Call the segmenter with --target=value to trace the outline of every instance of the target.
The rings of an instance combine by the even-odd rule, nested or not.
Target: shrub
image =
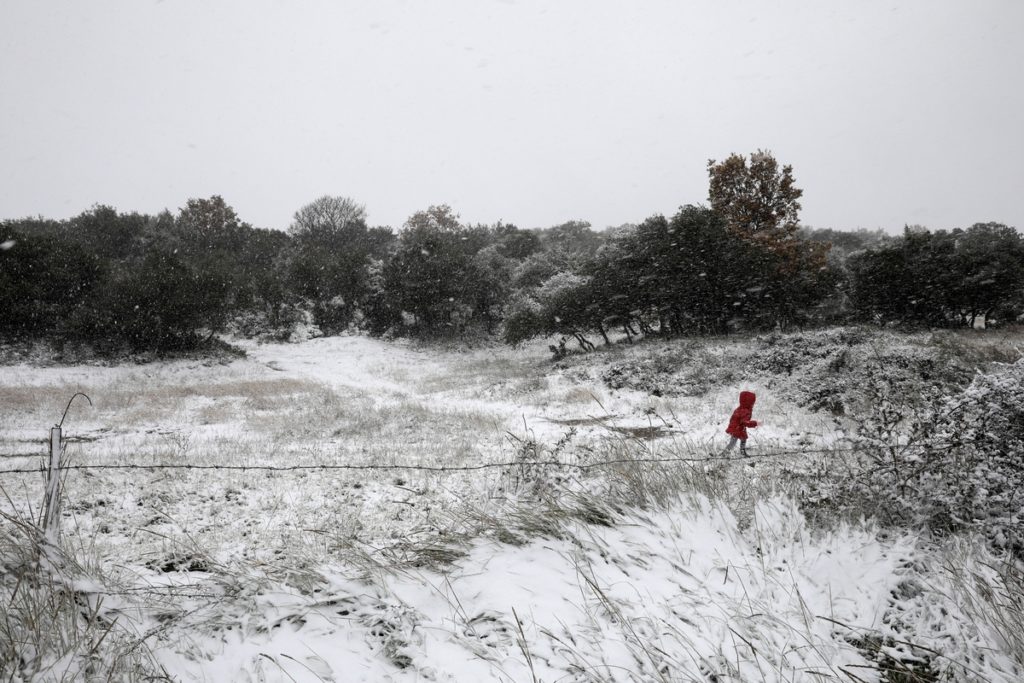
[[[1024,358],[1015,363],[998,366],[987,374],[979,374],[966,388],[948,397],[935,388],[913,387],[878,376],[866,390],[871,406],[853,441],[861,458],[854,477],[841,488],[845,502],[862,508],[871,504],[885,521],[919,524],[939,534],[970,529],[981,531],[992,545],[1024,557],[1024,403]]]

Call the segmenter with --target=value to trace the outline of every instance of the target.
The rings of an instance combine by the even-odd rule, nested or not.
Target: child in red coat
[[[732,437],[724,452],[730,452],[739,440],[741,456],[747,456],[745,445],[748,437],[747,428],[756,428],[759,424],[752,419],[752,412],[757,396],[751,391],[741,391],[739,397],[739,405],[732,414],[726,432]]]

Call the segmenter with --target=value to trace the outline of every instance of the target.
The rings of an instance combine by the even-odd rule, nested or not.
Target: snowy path
[[[412,396],[415,392],[409,381],[401,380],[424,373],[442,373],[444,368],[436,359],[436,355],[415,350],[398,343],[381,341],[361,336],[320,338],[299,344],[243,344],[250,358],[274,370],[319,381],[335,389],[351,389],[372,394],[379,400],[386,396],[403,398]]]
[[[417,349],[400,341],[383,341],[363,336],[347,336],[315,339],[301,344],[253,344],[244,346],[251,360],[285,375],[319,381],[337,392],[355,392],[371,397],[376,407],[405,402],[413,402],[432,410],[487,414],[510,426],[522,427],[524,420],[531,424],[546,425],[549,412],[546,401],[523,395],[510,397],[507,385],[508,377],[481,378],[474,368],[500,355],[515,354],[511,349],[500,353],[487,349],[461,353]],[[540,363],[543,357],[537,356],[533,361]]]

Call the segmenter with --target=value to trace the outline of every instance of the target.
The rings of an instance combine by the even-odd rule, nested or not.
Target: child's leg
[[[730,452],[735,446],[738,440],[736,437],[731,437],[729,442],[724,451],[726,453]]]
[[[747,455],[746,446],[746,439],[741,439],[739,440],[740,448],[739,446],[740,453],[743,457]]]

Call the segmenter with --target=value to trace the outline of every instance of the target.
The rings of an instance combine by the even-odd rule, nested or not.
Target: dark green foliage
[[[755,267],[757,255],[751,245],[735,236],[717,213],[702,207],[686,206],[666,223],[646,221],[638,231],[639,251],[647,265],[647,274],[640,277],[648,300],[658,313],[659,328],[667,332],[722,333],[728,331],[730,321],[757,312],[756,303],[764,283]]]
[[[274,263],[289,238],[284,234],[255,230],[238,220],[233,210],[218,196],[205,200],[190,200],[177,218],[166,212],[156,216],[121,214],[109,207],[96,207],[67,221],[19,221],[6,224],[1,241],[14,244],[0,253],[0,333],[6,339],[44,339],[83,342],[103,351],[167,351],[191,348],[224,326],[230,315],[261,306],[274,308],[285,298]],[[29,234],[22,234],[9,226],[26,227]]]
[[[545,250],[564,266],[569,267],[581,265],[594,255],[603,243],[602,236],[593,231],[589,222],[576,220],[572,220],[541,231],[540,236],[541,244]]]
[[[253,312],[264,315],[271,330],[289,326],[294,320],[295,297],[288,281],[288,266],[293,247],[291,237],[280,231],[254,228],[248,232],[236,257],[240,266],[241,281],[247,292],[239,296]]]
[[[869,231],[864,229],[853,231],[843,231],[831,229],[819,229],[803,227],[799,231],[799,235],[803,240],[828,245],[830,258],[841,260],[854,253],[870,248],[876,248],[884,245],[892,241],[892,237],[880,230]]]
[[[1000,223],[979,223],[964,231],[953,231],[954,251],[954,269],[961,278],[953,289],[951,302],[960,317],[960,323],[972,328],[978,318],[985,325],[990,317],[1012,320],[1024,312],[1024,241],[1014,229]]]
[[[575,221],[546,230],[523,231],[513,225],[499,223],[493,227],[463,225],[450,207],[442,204],[414,214],[406,223],[392,252],[381,260],[380,275],[364,308],[369,328],[376,333],[407,328],[423,335],[463,334],[471,329],[493,333],[504,322],[507,338],[516,339],[577,329],[578,314],[572,310],[573,323],[552,323],[557,317],[567,321],[571,316],[552,313],[544,323],[525,314],[521,304],[535,290],[560,273],[580,273],[604,239],[592,231],[586,223]],[[588,305],[587,316],[600,322],[600,312]],[[593,328],[593,320],[581,327]]]
[[[349,223],[335,232],[299,235],[295,239],[294,252],[290,267],[291,286],[300,297],[316,303],[316,322],[326,331],[340,330],[352,322],[370,294],[370,260],[384,256],[393,237],[390,231],[369,227],[360,219]]]
[[[563,271],[547,280],[528,297],[520,297],[512,308],[506,327],[505,341],[514,344],[536,336],[562,335],[575,337],[583,349],[591,349],[594,345],[585,337],[588,332],[605,330],[602,324],[603,312],[591,279]]]
[[[598,339],[610,344],[614,336],[720,334],[736,330],[784,329],[850,317],[887,322],[953,326],[1016,319],[1024,309],[1024,243],[1014,230],[993,222],[951,232],[910,229],[898,240],[875,233],[796,229],[799,192],[787,166],[780,169],[767,152],[708,166],[718,209],[685,205],[678,212],[597,234],[585,221],[571,221],[546,229],[523,230],[511,224],[465,226],[449,206],[433,206],[410,217],[397,238],[390,228],[369,228],[364,207],[348,198],[323,196],[297,211],[289,233],[257,229],[244,222],[220,196],[188,200],[178,214],[141,215],[98,205],[69,220],[25,219],[0,223],[0,333],[4,339],[78,341],[106,349],[169,350],[190,347],[226,328],[245,334],[287,337],[299,321],[314,321],[323,333],[359,328],[377,334],[459,335],[502,332],[512,344],[538,336],[559,335],[589,350]]]
[[[1012,320],[1024,312],[1024,242],[1014,229],[996,223],[977,224],[966,230],[930,232],[919,228],[907,228],[899,241],[853,255],[849,261],[851,301],[856,314],[863,319],[938,327],[964,326],[973,327],[979,320],[984,326],[993,315]]]
[[[521,290],[537,287],[549,278],[558,273],[565,267],[564,263],[560,264],[551,254],[545,251],[537,251],[517,264],[513,277],[514,288]]]
[[[499,253],[506,258],[520,260],[525,259],[541,249],[541,242],[537,232],[521,230],[512,224],[504,224],[499,222],[494,229],[495,244]]]
[[[433,206],[410,217],[399,238],[397,249],[384,268],[384,283],[392,309],[413,315],[416,328],[427,333],[458,331],[478,312],[473,305],[481,294],[476,287],[487,288],[490,283],[483,281],[474,257],[483,242],[480,234],[461,225],[449,206]]]
[[[223,327],[229,311],[230,288],[224,274],[209,269],[203,270],[190,268],[181,256],[168,251],[151,251],[134,266],[111,280],[93,310],[89,310],[87,316],[76,318],[77,333],[102,346],[117,346],[123,343],[133,350],[167,351],[193,348],[199,340],[201,332],[211,333]]]
[[[475,318],[481,321],[487,333],[491,334],[504,317],[505,306],[512,292],[512,278],[516,262],[504,254],[499,243],[482,248],[473,255],[471,265],[470,294],[468,301],[473,310]]]
[[[367,268],[367,293],[363,303],[363,312],[367,329],[372,335],[382,335],[402,324],[401,310],[394,304],[385,279],[385,262],[381,260],[371,260]]]
[[[688,334],[723,333],[739,326],[760,328],[804,324],[813,316],[813,307],[835,286],[829,270],[822,267],[821,249],[796,239],[771,242],[749,239],[731,229],[721,215],[706,208],[686,206],[670,219],[657,215],[634,227],[621,229],[575,269],[549,273],[557,266],[552,258],[532,257],[520,271],[517,283],[526,289],[517,298],[507,323],[506,340],[513,344],[535,336],[558,334],[576,337],[586,348],[585,334],[598,333],[607,343],[611,329],[621,329],[629,339],[636,333]]]
[[[371,296],[370,262],[385,256],[394,237],[389,229],[371,228],[366,225],[364,208],[348,198],[324,196],[301,208],[296,214],[290,231],[294,238],[294,251],[290,263],[290,284],[296,295],[312,303],[315,322],[326,332],[340,331],[353,322],[366,305],[367,298]]]
[[[64,233],[70,239],[103,259],[118,260],[141,254],[144,248],[144,234],[151,218],[137,213],[120,214],[114,209],[107,206],[96,206],[91,209],[70,220]]]
[[[0,233],[0,242],[5,242],[10,246],[0,251],[0,333],[4,338],[17,339],[46,335],[63,329],[67,318],[85,305],[105,275],[101,259],[74,243],[48,236],[24,236],[11,230]]]

